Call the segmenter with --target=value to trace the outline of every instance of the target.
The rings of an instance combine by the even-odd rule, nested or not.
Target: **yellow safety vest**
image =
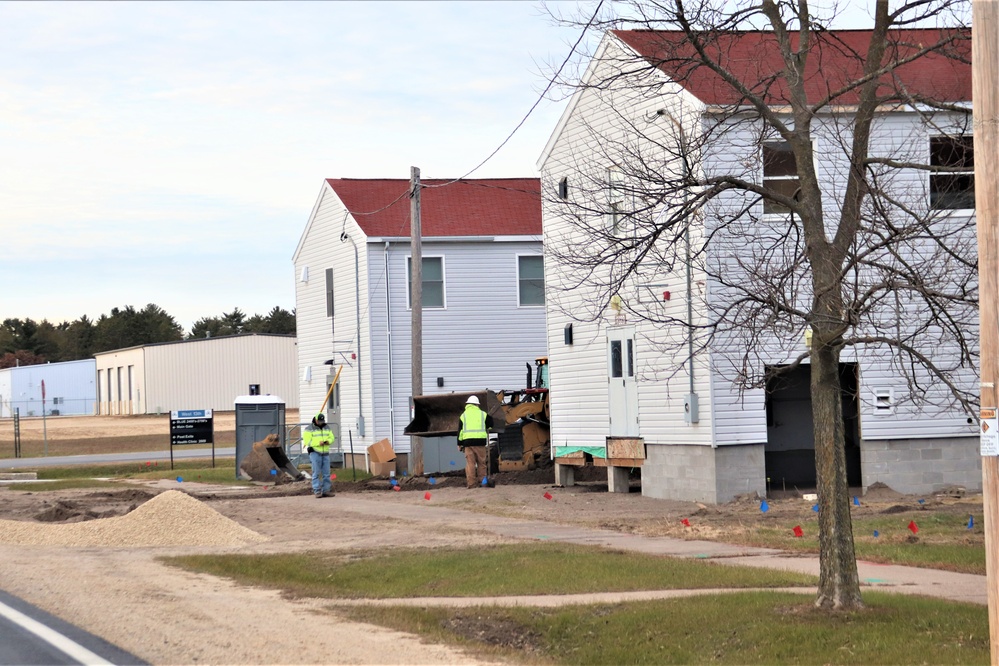
[[[327,427],[321,429],[315,426],[309,426],[303,432],[303,443],[306,448],[311,447],[318,453],[329,453],[331,445],[334,443],[335,437],[331,429]]]
[[[472,404],[468,404],[460,417],[461,427],[458,438],[461,441],[473,439],[484,440],[488,438],[488,434],[486,426],[486,413],[476,405]]]

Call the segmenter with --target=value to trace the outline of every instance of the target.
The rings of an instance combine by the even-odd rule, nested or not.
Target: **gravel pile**
[[[244,527],[210,508],[198,500],[180,491],[170,490],[156,496],[126,515],[68,524],[50,524],[0,520],[0,543],[16,545],[123,547],[177,546],[237,546],[266,541],[266,537]]]

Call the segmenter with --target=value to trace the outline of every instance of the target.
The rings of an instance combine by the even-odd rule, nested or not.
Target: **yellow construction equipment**
[[[547,357],[539,357],[536,361],[537,375],[535,380],[530,364],[528,364],[527,388],[523,389],[422,395],[413,398],[413,419],[404,431],[405,435],[428,437],[457,436],[460,425],[459,419],[469,396],[475,395],[494,422],[492,432],[497,433],[498,471],[510,471],[534,468],[540,459],[547,456],[550,438],[550,412],[547,382]]]

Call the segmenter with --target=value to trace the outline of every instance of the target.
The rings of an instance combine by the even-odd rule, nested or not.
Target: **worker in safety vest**
[[[479,407],[479,399],[473,395],[467,399],[464,411],[460,417],[460,428],[458,436],[458,446],[464,453],[466,460],[466,488],[480,487],[480,483],[484,484],[487,473],[487,452],[488,430],[492,425],[492,418]]]
[[[316,498],[326,497],[335,494],[332,490],[332,485],[330,475],[330,449],[335,439],[334,432],[327,426],[324,413],[319,413],[312,420],[311,425],[304,429],[302,435],[304,448],[309,455],[312,468],[312,488]]]

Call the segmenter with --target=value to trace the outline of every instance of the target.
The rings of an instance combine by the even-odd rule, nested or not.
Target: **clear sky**
[[[326,177],[409,178],[410,166],[420,166],[423,178],[458,177],[475,167],[506,138],[538,98],[552,67],[566,58],[578,33],[554,26],[538,2],[43,2],[0,2],[0,317],[59,322],[110,313],[112,307],[159,305],[188,330],[195,320],[240,308],[247,316],[295,306],[292,255]],[[502,150],[472,177],[536,177],[536,162],[563,109],[563,103],[545,101]]]

